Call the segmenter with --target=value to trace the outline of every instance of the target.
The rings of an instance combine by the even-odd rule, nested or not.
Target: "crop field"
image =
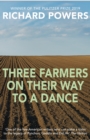
[[[3,139],[16,139],[18,140],[23,139],[27,140],[27,139],[31,140],[35,139],[41,140],[39,139],[50,140],[54,140],[52,139],[59,140],[89,140],[90,138],[90,56],[0,56],[0,140]],[[69,68],[82,68],[80,69],[88,68],[88,77],[86,78],[81,77],[69,78],[58,78],[46,77],[46,79],[43,75],[42,79],[39,74],[39,69],[42,68],[48,68],[52,71],[53,68],[59,68],[57,69],[64,68],[62,69]],[[40,100],[41,92],[46,93],[50,96],[50,95],[53,91],[54,96],[57,93],[78,93],[78,103],[71,103],[63,102],[65,103],[59,102],[41,103]],[[17,78],[6,76],[6,78],[4,77],[3,68],[11,68],[12,70],[15,68],[23,68],[21,69],[28,68],[36,68],[36,78],[30,78],[17,77]],[[28,89],[27,80],[44,81],[49,81],[53,80],[57,81],[57,91],[53,90],[54,91],[48,90],[43,91],[41,90],[30,90]],[[62,91],[61,87],[59,86],[59,82],[61,79],[64,80],[76,81],[80,80],[85,81],[83,85],[82,90],[78,90],[76,91],[75,89],[67,91],[67,90]],[[24,84],[24,88],[21,92],[21,88],[17,91],[16,89],[10,90],[7,89],[7,84],[9,80],[16,81],[14,80],[20,81],[22,80]],[[13,99],[12,93],[25,93],[27,96],[27,101],[23,103],[19,102],[20,101],[14,102],[14,97]],[[30,103],[30,99],[32,95],[32,93],[35,93],[39,102],[38,103],[34,102]],[[67,129],[71,129],[75,129],[72,134],[70,131],[66,133],[66,128]],[[28,133],[25,133],[25,130],[28,130],[31,129],[32,134]],[[58,131],[54,129],[60,129],[61,134],[58,134]],[[34,133],[33,129],[38,129],[36,130],[34,135]],[[78,132],[77,134],[76,132],[76,128]],[[21,134],[19,133],[15,133],[17,132],[21,132]],[[45,133],[41,131],[44,131],[45,128]],[[40,133],[39,132],[38,134],[39,130],[41,130]],[[12,130],[14,131],[12,134]],[[61,133],[65,132],[64,134]],[[81,129],[81,134],[80,132]]]

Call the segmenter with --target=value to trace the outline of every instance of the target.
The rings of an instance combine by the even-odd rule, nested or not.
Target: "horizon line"
[[[2,2],[16,2],[14,1],[19,2],[23,2],[21,1],[25,2],[29,2],[28,1],[33,2],[33,1],[38,2],[53,2],[51,1],[58,2],[58,1],[65,2],[89,2],[90,0],[55,0],[57,1],[53,0],[26,0],[26,1],[24,0],[0,0]]]
[[[12,57],[18,57],[16,56],[25,57],[42,57],[40,56],[45,57],[45,56],[48,57],[46,56],[50,57],[54,57],[57,56],[55,57],[60,56],[90,56],[90,54],[88,55],[83,55],[85,54],[81,55],[0,55],[0,57],[6,56],[9,57],[9,56]]]

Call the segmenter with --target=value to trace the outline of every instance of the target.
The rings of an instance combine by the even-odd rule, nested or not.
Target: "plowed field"
[[[35,93],[38,99],[39,102],[40,100],[40,94],[42,91],[38,90],[32,91],[34,90],[29,90],[27,84],[26,80],[34,80],[31,78],[17,78],[15,79],[19,81],[23,80],[24,84],[24,88],[23,91],[19,90],[17,91],[13,90],[11,91],[7,89],[7,83],[9,80],[13,80],[14,82],[15,78],[14,77],[8,78],[8,75],[5,79],[3,73],[2,68],[11,68],[12,70],[15,68],[37,68],[35,81],[41,81],[46,80],[48,81],[53,80],[57,81],[58,84],[60,80],[59,78],[49,78],[51,77],[44,78],[40,78],[39,75],[39,69],[42,68],[50,68],[52,71],[52,68],[88,68],[88,74],[90,75],[90,56],[29,56],[31,57],[21,56],[14,57],[8,56],[1,56],[0,59],[0,139],[26,139],[24,140],[31,139],[36,139],[41,140],[39,139],[52,140],[52,139],[59,140],[89,140],[90,138],[90,76],[86,78],[77,78],[69,79],[68,77],[68,80],[84,80],[84,83],[83,88],[81,91],[77,91],[78,93],[78,103],[52,103],[54,102],[48,103],[36,103],[34,102],[30,103],[29,99],[30,99],[33,92]],[[25,103],[21,103],[18,101],[14,104],[12,93],[24,93],[27,95],[28,99]],[[56,128],[64,130],[65,129],[69,129],[71,128],[76,130],[73,132],[77,132],[75,131],[81,132],[77,129],[86,129],[86,131],[81,131],[83,132],[87,132],[87,134],[79,134],[81,133],[74,134],[68,133],[70,134],[57,134]],[[56,92],[61,93],[63,92],[59,86],[58,85],[57,91],[51,91],[49,90],[43,91],[43,93],[47,93],[49,96],[52,92],[56,95]],[[30,134],[28,133],[24,134],[25,130],[32,129],[32,131],[37,128],[37,132],[41,129],[40,133],[38,134]],[[54,134],[44,134],[42,133],[43,129],[46,129],[46,133],[52,132],[49,130],[52,129]],[[18,134],[12,133],[12,129],[17,129],[13,132],[22,132],[22,134]],[[72,92],[76,92],[74,89],[73,91],[69,91],[69,93]],[[8,131],[9,133],[11,128],[11,134],[7,133]],[[68,92],[65,89],[64,93]],[[16,130],[18,129],[22,129],[20,131]]]

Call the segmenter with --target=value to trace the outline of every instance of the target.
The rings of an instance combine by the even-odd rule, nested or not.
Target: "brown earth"
[[[40,78],[39,75],[39,69],[42,68],[50,68],[52,71],[52,68],[88,68],[88,74],[90,74],[90,56],[32,56],[28,57],[24,56],[17,57],[5,56],[1,56],[0,59],[0,140],[3,139],[26,139],[24,140],[31,139],[35,139],[42,140],[40,139],[51,140],[53,139],[58,140],[89,140],[90,138],[90,75],[86,78],[66,78],[70,81],[84,80],[83,90],[76,91],[74,90],[69,92],[73,93],[78,92],[78,103],[66,103],[68,102],[62,103],[40,103],[40,93],[47,93],[49,96],[52,92],[56,95],[57,92],[62,94],[62,92],[67,93],[67,91],[62,91],[60,87],[58,85],[57,90],[58,91],[53,90],[53,91],[48,90],[44,91],[38,90],[29,90],[26,81],[29,80],[33,80],[37,81],[42,80],[48,80],[46,81],[52,80],[56,80],[58,84],[61,79],[63,80],[64,79],[62,78],[49,78],[51,77],[45,78]],[[35,68],[37,69],[36,73],[37,75],[35,79],[29,78],[17,78],[15,79],[14,77],[8,78],[8,74],[6,78],[4,78],[2,67],[3,68],[11,68],[13,71],[13,68]],[[86,131],[82,131],[83,132],[87,132],[87,134],[70,134],[72,133],[61,135],[63,134],[57,135],[59,134],[52,134],[44,135],[41,131],[40,135],[36,134],[35,135],[26,133],[27,134],[24,134],[25,130],[22,129],[26,129],[28,130],[29,128],[34,129],[43,129],[48,128],[45,132],[50,132],[49,128],[54,130],[52,131],[54,132],[58,132],[53,129],[68,129],[72,128],[80,132],[78,129],[86,129]],[[18,91],[14,90],[11,91],[7,89],[7,82],[10,80],[19,80],[17,81],[23,80],[24,82],[24,88],[22,92],[20,89]],[[24,93],[27,95],[28,99],[25,103],[21,103],[18,101],[14,104],[12,93]],[[33,92],[35,93],[38,99],[39,103],[35,103],[35,102],[30,103],[29,99],[30,99]],[[15,135],[11,130],[16,128],[17,130],[17,128],[21,129],[22,135]],[[5,128],[8,128],[8,132],[10,132],[10,128],[12,134],[7,133],[7,129]],[[17,132],[16,130],[13,132]],[[66,79],[65,77],[64,80],[66,80]]]

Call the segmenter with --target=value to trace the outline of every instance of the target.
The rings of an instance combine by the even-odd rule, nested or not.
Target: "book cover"
[[[90,1],[0,1],[0,140],[57,140],[90,140],[90,72]]]

